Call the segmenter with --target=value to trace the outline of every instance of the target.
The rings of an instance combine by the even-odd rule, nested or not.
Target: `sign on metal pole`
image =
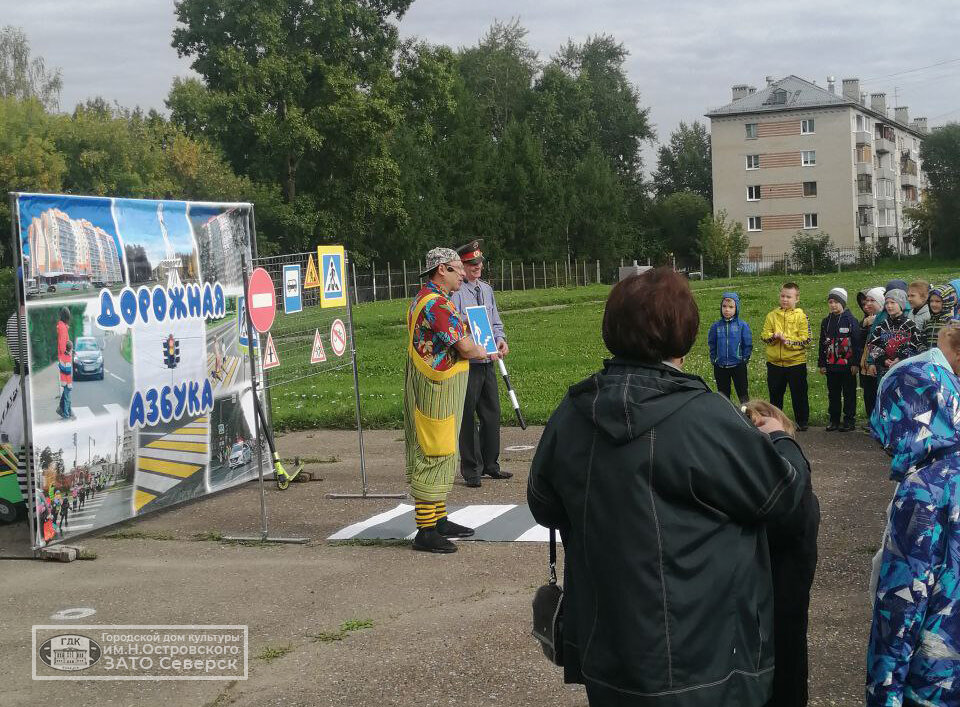
[[[345,353],[347,344],[347,339],[346,330],[344,324],[341,319],[335,319],[331,326],[330,337],[331,347],[335,355],[339,357]]]
[[[273,281],[268,272],[262,268],[256,268],[251,275],[249,284],[248,303],[252,324],[259,333],[268,333],[275,320],[276,314],[275,290]]]
[[[283,275],[284,311],[285,314],[292,314],[301,312],[303,308],[301,286],[301,269],[299,264],[284,266]]]
[[[318,257],[322,282],[321,297],[321,308],[346,306],[345,254],[343,246],[318,246]]]

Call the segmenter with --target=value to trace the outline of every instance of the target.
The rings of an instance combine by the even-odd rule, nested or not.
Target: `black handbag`
[[[550,578],[548,583],[538,588],[532,601],[533,615],[533,623],[532,634],[540,643],[544,655],[557,666],[563,666],[563,588],[557,583],[556,564],[556,532],[552,527],[549,531],[549,566]]]

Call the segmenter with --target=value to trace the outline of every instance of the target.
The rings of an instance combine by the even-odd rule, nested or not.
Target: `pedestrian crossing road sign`
[[[321,301],[321,308],[346,306],[345,254],[343,246],[318,246],[318,261],[322,278]]]
[[[325,362],[327,359],[319,329],[316,329],[314,342],[313,345],[311,357],[311,364]]]
[[[272,334],[268,333],[263,360],[263,369],[266,370],[280,366],[280,360],[272,338]]]
[[[321,283],[317,271],[312,253],[309,257],[303,289],[311,289],[320,287]]]
[[[479,345],[483,347],[488,354],[493,354],[497,353],[496,342],[489,319],[488,312],[485,306],[471,306],[466,308],[466,313],[474,341]]]
[[[246,349],[249,345],[247,324],[246,317],[245,297],[241,294],[238,298],[238,315],[237,319],[238,329],[238,346],[242,349]],[[253,347],[258,349],[259,343],[258,338],[255,334]]]

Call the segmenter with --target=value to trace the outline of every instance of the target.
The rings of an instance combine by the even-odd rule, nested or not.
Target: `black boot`
[[[414,539],[412,548],[415,550],[437,553],[453,553],[457,551],[456,545],[451,542],[440,534],[435,527],[419,529]]]
[[[471,528],[463,526],[454,522],[450,521],[448,517],[444,517],[437,522],[436,528],[440,535],[447,538],[455,537],[456,538],[465,538],[473,536],[475,531]]]

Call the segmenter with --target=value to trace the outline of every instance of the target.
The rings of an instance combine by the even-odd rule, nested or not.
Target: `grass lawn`
[[[600,368],[602,360],[609,355],[601,342],[600,327],[608,286],[503,292],[497,298],[512,351],[505,360],[526,418],[532,424],[543,424],[570,386]],[[398,300],[358,305],[354,310],[364,426],[379,428],[402,427],[402,394],[405,354],[405,329],[403,324],[407,303]],[[926,258],[880,265],[873,271],[854,271],[815,276],[791,275],[801,286],[800,305],[810,317],[815,342],[808,356],[812,424],[826,424],[826,384],[816,371],[816,345],[820,323],[827,313],[826,295],[835,285],[847,288],[854,315],[863,315],[856,306],[856,293],[867,286],[883,286],[896,276],[909,281],[920,278],[939,284],[960,275],[960,262],[931,264]],[[686,362],[686,370],[714,382],[707,349],[706,336],[711,323],[718,318],[721,293],[731,288],[741,294],[741,315],[753,328],[756,346],[750,365],[750,395],[766,398],[765,354],[758,335],[766,313],[776,307],[781,277],[753,277],[691,282],[701,313],[700,335]],[[279,431],[313,427],[348,428],[355,426],[351,370],[346,368],[275,388],[272,392],[274,425]],[[516,425],[512,409],[501,387],[502,423]],[[276,324],[281,326],[285,316],[280,313]]]

